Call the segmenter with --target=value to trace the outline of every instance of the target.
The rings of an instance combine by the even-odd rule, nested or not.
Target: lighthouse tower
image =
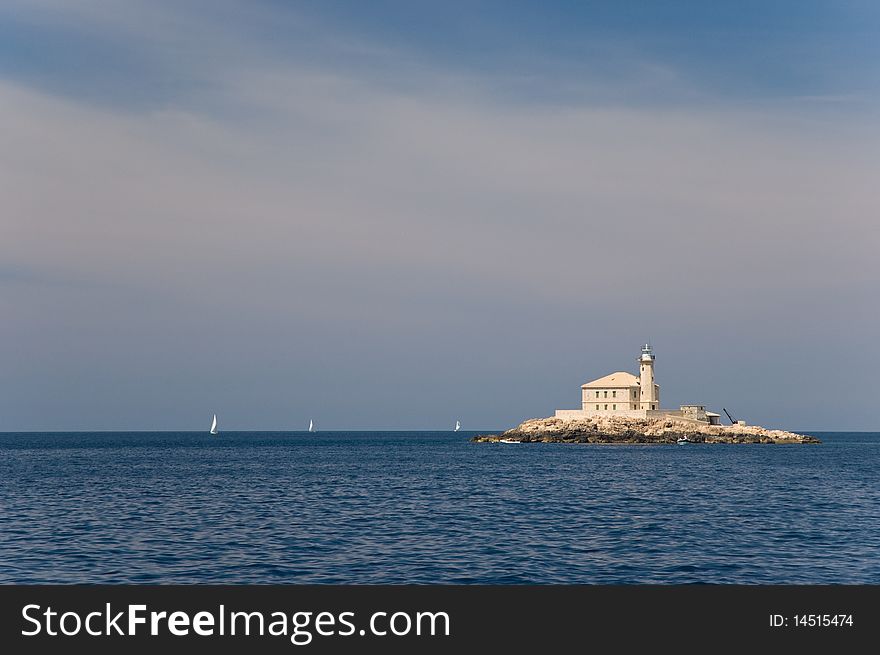
[[[655,355],[650,344],[644,344],[641,355],[638,361],[640,366],[640,409],[645,410],[654,410],[659,409],[659,386],[654,384],[654,367]]]

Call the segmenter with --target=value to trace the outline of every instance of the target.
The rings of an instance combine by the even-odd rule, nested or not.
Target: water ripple
[[[878,434],[825,434],[822,445],[798,447],[744,446],[507,446],[469,443],[463,433],[226,433],[217,438],[191,433],[131,433],[21,434],[0,434],[0,583],[497,583],[880,583],[880,499]]]

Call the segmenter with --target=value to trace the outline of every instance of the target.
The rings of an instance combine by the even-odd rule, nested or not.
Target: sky
[[[811,430],[878,430],[880,219],[880,5],[873,2],[436,2],[3,0],[0,14],[0,430],[202,430],[216,411],[222,430],[302,430],[312,418],[320,430],[383,429],[499,429],[580,404],[580,384],[616,370],[635,372],[641,344],[653,342],[663,407],[695,402],[768,427]]]

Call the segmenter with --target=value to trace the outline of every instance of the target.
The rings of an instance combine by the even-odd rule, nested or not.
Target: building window
[[[608,396],[608,392],[606,389],[604,392],[604,397],[607,398]]]
[[[597,404],[595,407],[596,410],[599,410],[600,408],[601,407]]]
[[[616,397],[616,390],[615,390],[613,391],[612,392],[612,397]]]
[[[598,398],[600,394],[598,390],[595,393],[596,398]],[[598,410],[598,407],[597,408]]]
[[[616,410],[616,404],[613,404],[612,409]]]
[[[608,408],[608,404],[605,404],[604,407],[605,410],[609,409]]]
[[[656,410],[654,409],[656,409],[656,405],[652,404],[652,409]]]

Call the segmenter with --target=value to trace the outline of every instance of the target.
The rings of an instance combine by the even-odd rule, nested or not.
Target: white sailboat
[[[213,417],[211,426],[210,430],[210,434],[214,435],[218,434],[217,425],[218,423],[216,414],[214,414]]]
[[[461,426],[459,421],[457,419],[456,421],[454,431],[455,432],[459,431]]]
[[[310,422],[308,430],[310,433],[315,431],[314,428],[314,423],[312,419],[310,419]]]

